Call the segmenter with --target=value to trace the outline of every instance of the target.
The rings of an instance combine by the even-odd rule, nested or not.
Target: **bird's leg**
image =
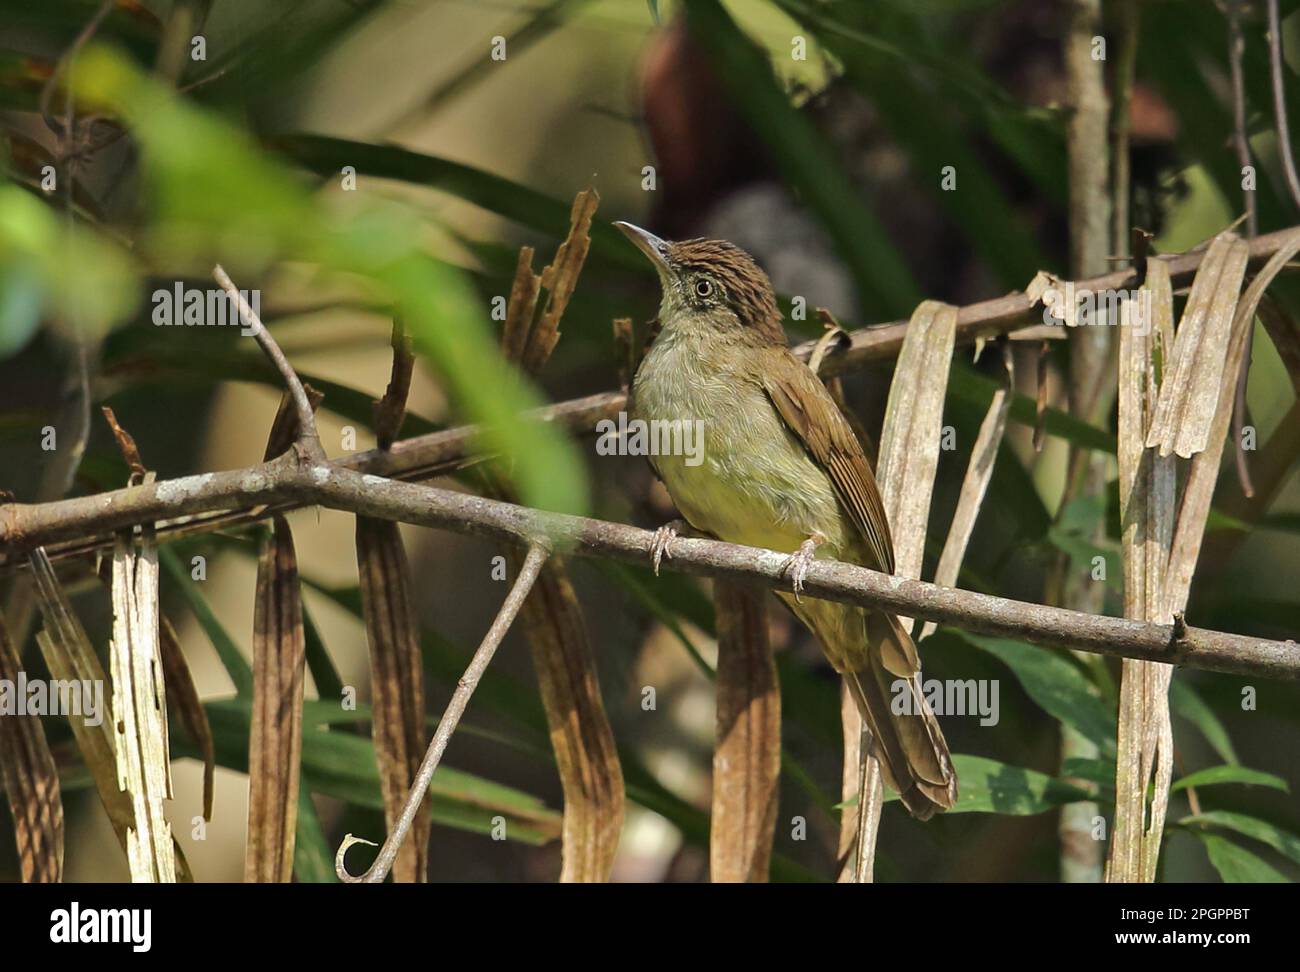
[[[656,529],[652,543],[652,559],[655,576],[658,576],[662,557],[666,555],[671,559],[672,555],[669,549],[670,543],[682,532],[690,531],[691,527],[685,520],[678,518]]]
[[[801,602],[801,595],[803,588],[803,582],[809,566],[815,558],[817,547],[826,541],[826,537],[819,533],[815,533],[801,544],[799,550],[790,555],[782,571],[791,573],[793,593],[797,602]]]

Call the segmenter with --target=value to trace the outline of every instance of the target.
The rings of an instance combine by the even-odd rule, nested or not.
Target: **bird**
[[[732,543],[791,553],[786,565],[793,590],[776,593],[819,641],[830,664],[842,675],[870,734],[886,782],[913,816],[924,820],[956,804],[958,779],[941,728],[923,693],[917,647],[896,617],[882,610],[802,596],[804,578],[813,559],[830,557],[891,574],[895,566],[888,519],[875,478],[858,437],[821,380],[791,352],[770,280],[749,254],[728,241],[701,239],[670,242],[628,222],[615,224],[650,261],[658,274],[662,294],[655,334],[636,371],[630,391],[630,415],[643,422],[699,422],[703,437],[702,456],[660,454],[647,457],[683,518],[657,529],[652,551],[656,570],[680,531],[687,528]]]

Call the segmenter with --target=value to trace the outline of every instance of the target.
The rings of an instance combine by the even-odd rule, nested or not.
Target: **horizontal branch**
[[[194,518],[178,502],[156,503],[145,497],[126,498],[127,489],[51,504],[52,510],[20,504],[0,505],[0,549],[5,550],[0,572],[16,566],[12,553],[40,543],[53,560],[89,554],[112,544],[113,528],[145,522],[143,518],[127,511],[147,510],[155,517],[159,542],[249,523],[301,506],[297,498],[279,493],[274,482],[250,482],[249,474],[265,474],[265,466],[246,470],[207,474],[155,484],[173,500],[194,489],[220,491],[228,502],[205,507],[206,517]],[[394,442],[389,450],[376,449],[337,458],[334,465],[361,473],[406,480],[428,479],[453,469],[472,453],[479,429],[466,425]],[[955,342],[963,345],[1041,324],[1041,314],[1028,296],[1020,292],[959,308]],[[849,372],[871,362],[895,357],[903,344],[907,320],[852,330],[846,347],[826,359],[820,372],[828,376]],[[562,402],[532,411],[532,417],[581,432],[591,432],[599,420],[614,417],[628,404],[626,392],[611,391]],[[1078,288],[1096,291],[1127,289],[1137,285],[1134,270],[1123,270],[1077,282]],[[1168,258],[1173,286],[1188,285],[1199,267],[1204,251],[1195,251]],[[1250,240],[1250,268],[1264,264],[1292,230],[1284,230]],[[806,361],[817,343],[809,340],[794,351]],[[126,518],[107,516],[110,509]]]
[[[0,511],[4,540],[40,545],[94,528],[111,530],[176,515],[209,512],[236,502],[253,504],[275,502],[322,506],[356,514],[438,528],[584,556],[650,564],[654,533],[627,525],[536,510],[479,496],[357,472],[333,463],[312,461],[293,451],[250,470],[210,474],[128,488],[113,494],[113,502],[95,496]],[[1222,633],[1178,624],[1172,626],[1082,613],[899,578],[849,564],[818,560],[810,566],[802,586],[806,595],[880,608],[902,615],[1029,642],[1221,672],[1284,678],[1300,678],[1300,644]],[[753,582],[775,590],[791,591],[787,554],[704,539],[674,539],[666,568],[691,574]]]
[[[802,582],[805,595],[882,608],[901,615],[957,626],[969,631],[1102,654],[1141,659],[1213,671],[1285,678],[1300,678],[1300,644],[1223,633],[1182,625],[1165,625],[1088,614],[909,580],[841,562],[816,560]],[[336,470],[313,480],[316,501],[323,506],[389,519],[526,543],[544,542],[577,555],[650,563],[654,532],[618,523],[539,511],[468,494]],[[682,538],[674,540],[665,566],[685,573],[753,582],[772,589],[790,591],[789,554],[704,539]]]

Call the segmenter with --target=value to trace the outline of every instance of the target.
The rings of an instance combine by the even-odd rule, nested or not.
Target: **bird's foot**
[[[671,559],[672,555],[669,549],[670,543],[677,538],[680,532],[688,530],[690,525],[681,519],[675,519],[655,530],[651,549],[654,574],[658,576],[662,557],[666,555]]]
[[[826,538],[819,534],[815,534],[800,545],[799,550],[789,556],[782,572],[788,572],[791,576],[793,593],[797,602],[801,602],[801,595],[803,588],[803,583],[809,566],[815,558],[817,546],[825,542]]]

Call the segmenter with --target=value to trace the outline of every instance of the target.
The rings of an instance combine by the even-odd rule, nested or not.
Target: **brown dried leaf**
[[[45,627],[36,637],[52,678],[56,680],[76,681],[103,689],[108,683],[107,676],[82,627],[72,610],[43,549],[38,548],[29,559],[39,596]],[[97,791],[124,851],[128,849],[128,831],[134,824],[134,814],[129,798],[119,789],[110,714],[101,708],[99,725],[90,725],[84,714],[69,713],[68,719],[83,759],[95,782]]]
[[[1124,302],[1119,338],[1119,430],[1118,449],[1125,617],[1169,623],[1163,591],[1176,510],[1175,459],[1145,445],[1158,395],[1154,352],[1157,338],[1168,335],[1163,323],[1172,320],[1173,300],[1167,263],[1150,259],[1145,287],[1155,319],[1134,327],[1132,302]],[[1161,663],[1123,659],[1117,742],[1116,816],[1106,869],[1107,882],[1153,882],[1172,776],[1173,744],[1168,698],[1172,667]]]
[[[996,391],[978,433],[961,489],[957,505],[934,577],[934,584],[951,587],[956,584],[962,562],[990,481],[997,455],[1004,433],[1014,392],[1014,363],[1010,347],[1004,343],[1001,349],[1008,382]],[[935,622],[927,622],[923,627],[919,640],[927,637],[936,627]]]
[[[612,732],[602,702],[582,610],[564,567],[553,558],[542,570],[521,611],[535,667],[565,799],[562,836],[562,882],[592,882],[608,880],[622,827],[624,808],[624,783]],[[540,277],[540,286],[549,291],[545,308],[536,325],[516,307],[514,293],[506,320],[518,319],[530,325],[521,340],[522,325],[509,325],[503,337],[503,353],[532,375],[545,365],[559,338],[558,324],[576,283],[588,249],[590,224],[599,199],[594,190],[584,190],[574,198],[569,235]],[[536,302],[537,294],[521,284],[531,267],[531,252],[526,262],[522,253],[515,287],[522,294],[518,306]],[[485,490],[494,497],[511,498],[505,484],[485,470]],[[522,564],[522,556],[512,551],[510,558],[516,572]]]
[[[290,395],[286,392],[282,395],[268,440],[268,444],[264,454],[264,461],[268,461],[280,455],[290,448],[297,436],[298,422],[296,410]],[[304,388],[313,413],[323,399],[324,393],[305,383]]]
[[[918,306],[911,319],[892,382],[884,420],[876,475],[894,543],[895,575],[919,580],[942,433],[942,414],[955,339],[957,308],[928,299]],[[842,776],[843,801],[860,801],[842,815],[839,852],[846,865],[840,880],[871,880],[876,838],[882,801],[882,784],[877,761],[868,755],[863,762],[861,717],[847,692],[842,692],[841,711],[845,757]],[[899,618],[910,632],[913,619]]]
[[[1040,453],[1044,446],[1046,438],[1045,422],[1048,405],[1048,381],[1049,345],[1045,340],[1038,349],[1036,374],[1036,398],[1035,403],[1036,415],[1032,443],[1035,453]]]
[[[110,666],[113,682],[112,720],[117,736],[115,743],[118,784],[132,804],[133,825],[128,833],[128,862],[133,882],[176,883],[171,829],[165,815],[164,801],[172,797],[167,713],[159,644],[157,553],[150,530],[137,548],[129,535],[120,535],[115,543],[112,574],[113,634],[110,644]]]
[[[423,672],[418,625],[411,593],[411,575],[397,523],[359,516],[356,526],[356,544],[363,612],[370,652],[372,683],[373,740],[378,764],[386,825],[391,832],[395,828],[423,758],[425,746]],[[411,883],[427,881],[429,838],[432,824],[427,803],[422,803],[391,870],[394,882]]]
[[[532,327],[541,279],[532,269],[534,251],[532,247],[524,246],[520,250],[515,274],[507,307],[507,314],[502,334],[502,351],[507,360],[518,362],[522,360]]]
[[[131,482],[138,482],[142,480],[146,473],[138,448],[133,438],[118,422],[112,407],[102,405],[101,409],[111,429],[120,450],[131,471]]]
[[[1238,373],[1244,356],[1246,341],[1265,290],[1286,265],[1300,250],[1300,230],[1296,230],[1279,248],[1248,286],[1237,305],[1221,373],[1234,379],[1220,381],[1217,404],[1207,434],[1207,448],[1194,457],[1185,485],[1172,544],[1165,592],[1169,614],[1179,613],[1185,608],[1199,554],[1230,421],[1235,390],[1235,377]]]
[[[877,480],[892,532],[897,575],[916,579],[920,577],[931,500],[942,435],[942,414],[955,338],[957,308],[934,301],[925,301],[914,311],[893,377],[881,438]]]
[[[635,344],[635,334],[632,318],[619,318],[612,321],[617,364],[617,374],[621,389],[626,389],[630,387],[631,380],[638,365]]]
[[[389,383],[382,398],[374,402],[373,410],[378,448],[387,450],[399,434],[404,418],[414,364],[411,338],[405,334],[399,322],[395,321],[392,330],[393,363]],[[319,397],[313,400],[309,391],[309,400],[315,410]]]
[[[176,631],[166,616],[160,618],[159,635],[160,652],[168,701],[174,708],[190,737],[198,747],[204,763],[203,788],[203,817],[210,821],[212,817],[215,759],[214,742],[206,711],[203,706]]]
[[[828,356],[847,349],[851,344],[848,334],[842,330],[831,312],[824,308],[818,308],[818,316],[827,330],[814,347],[808,363],[809,369],[820,375],[822,365]],[[838,375],[824,379],[825,386],[853,431],[874,470],[878,456],[875,443],[856,413],[849,405],[844,393],[841,379]]]
[[[541,572],[521,611],[532,655],[564,795],[561,882],[603,882],[609,879],[623,824],[624,808],[624,781],[612,731],[601,698],[595,662],[579,602],[565,570],[553,559]],[[510,557],[515,573],[523,559],[517,552]]]
[[[1249,257],[1249,244],[1230,233],[1222,233],[1213,240],[1196,274],[1166,367],[1145,445],[1159,448],[1162,457],[1174,453],[1186,459],[1206,449],[1221,387],[1234,316]],[[1150,261],[1148,272],[1154,267],[1161,261]]]
[[[285,883],[291,879],[299,791],[305,646],[296,556],[289,526],[282,516],[274,517],[273,532],[264,538],[259,559],[254,614],[253,651],[254,690],[249,749],[249,798],[245,876],[246,882]]]
[[[36,638],[52,677],[57,680],[75,680],[104,688],[109,682],[83,628],[73,612],[43,548],[38,548],[28,556],[39,597],[45,627]],[[110,715],[101,708],[99,725],[92,725],[80,714],[69,714],[69,720],[79,751],[95,783],[96,789],[124,853],[128,851],[128,831],[133,824],[134,814],[130,799],[118,786],[116,757]],[[182,848],[173,836],[176,873],[182,882],[192,879]]]
[[[14,823],[20,875],[24,883],[59,883],[63,877],[64,839],[64,820],[58,772],[39,716],[0,712],[0,779],[3,783]],[[12,685],[18,682],[21,664],[0,617],[0,679]]]
[[[527,344],[520,360],[524,371],[529,374],[537,374],[548,359],[559,339],[559,323],[574,291],[590,245],[590,226],[599,202],[599,196],[594,188],[587,188],[576,194],[571,211],[571,226],[566,240],[561,244],[553,261],[541,274],[540,286],[548,292],[547,301],[539,319],[529,335]]]
[[[713,583],[718,636],[716,739],[713,763],[712,804],[710,839],[710,872],[713,882],[767,882],[777,813],[781,746],[780,692],[777,671],[769,642],[765,600],[762,591],[720,580]]]

